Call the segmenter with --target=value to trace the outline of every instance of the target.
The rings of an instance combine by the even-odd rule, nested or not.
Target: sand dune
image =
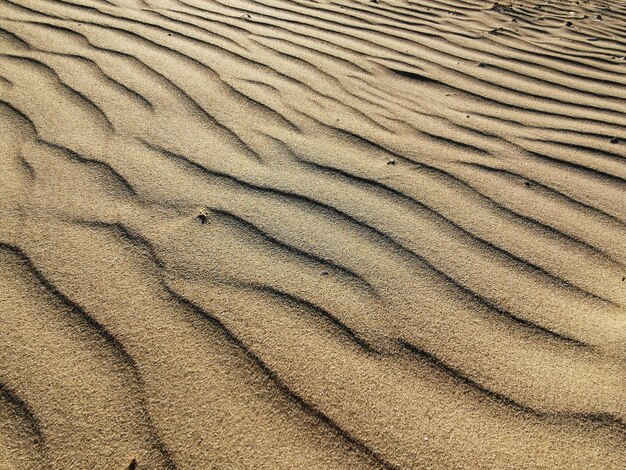
[[[0,0],[0,469],[479,468],[623,468],[626,457],[626,7],[624,1],[336,0]]]

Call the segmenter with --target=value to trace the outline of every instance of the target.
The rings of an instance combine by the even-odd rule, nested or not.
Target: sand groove
[[[128,468],[133,460],[141,468],[619,468],[626,459],[626,8],[624,2],[527,0],[499,3],[469,0],[0,0],[0,293],[0,468]]]

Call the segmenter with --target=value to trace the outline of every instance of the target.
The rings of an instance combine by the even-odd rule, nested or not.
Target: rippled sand
[[[0,469],[354,469],[359,468],[446,469],[623,469],[626,451],[626,1],[600,1],[356,0],[0,0]]]

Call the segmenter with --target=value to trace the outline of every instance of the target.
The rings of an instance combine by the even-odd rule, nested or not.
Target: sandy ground
[[[0,0],[0,469],[363,469],[623,469],[626,461],[626,1],[336,0]]]

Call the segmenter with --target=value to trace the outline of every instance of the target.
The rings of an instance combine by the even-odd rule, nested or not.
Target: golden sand
[[[334,0],[0,0],[0,469],[535,469],[623,469],[626,461],[626,1]]]

